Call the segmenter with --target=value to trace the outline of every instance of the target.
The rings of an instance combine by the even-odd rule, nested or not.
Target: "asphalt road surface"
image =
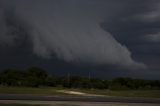
[[[143,103],[120,103],[114,102],[116,103],[112,102],[78,102],[66,101],[68,102],[64,101],[32,101],[24,100],[26,101],[18,100],[0,100],[0,105],[3,104],[20,104],[24,105],[25,104],[30,104],[34,106],[34,105],[37,106],[37,105],[44,106],[160,106],[160,104]]]
[[[39,95],[23,94],[0,94],[0,100],[24,100],[41,101],[70,101],[75,102],[73,101],[80,102],[112,102],[116,103],[114,102],[121,103],[145,103],[156,104],[160,104],[160,99],[158,98],[142,98],[126,97],[116,97],[100,96],[75,96],[59,95],[55,96],[57,95]]]

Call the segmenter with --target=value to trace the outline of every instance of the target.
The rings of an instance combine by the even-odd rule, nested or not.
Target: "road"
[[[100,96],[76,96],[72,95],[74,96],[68,95],[40,95],[24,94],[0,94],[0,100],[24,100],[41,101],[63,101],[70,102],[68,101],[75,102],[112,102],[117,103],[115,102],[120,103],[145,103],[150,104],[148,103],[153,104],[160,104],[160,98],[142,98],[126,97],[116,97]]]

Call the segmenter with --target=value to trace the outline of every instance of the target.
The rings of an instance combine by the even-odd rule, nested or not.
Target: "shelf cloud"
[[[6,2],[2,0],[3,6],[1,6],[0,11],[0,44],[6,44],[10,45],[16,43],[16,41],[19,37],[26,36],[30,39],[33,48],[33,52],[39,56],[45,58],[52,58],[53,55],[55,55],[59,58],[67,62],[78,62],[105,65],[106,64],[116,65],[120,67],[134,69],[143,69],[147,67],[142,63],[137,62],[132,59],[132,55],[126,46],[121,44],[113,37],[111,33],[106,31],[101,28],[100,23],[110,17],[110,15],[107,15],[108,9],[112,9],[112,7],[103,6],[103,1],[99,1],[99,3],[89,2],[90,1],[85,2],[80,0],[33,0],[15,0],[9,1],[13,3]],[[7,20],[6,21],[7,14],[11,14]],[[113,10],[114,13],[119,10]],[[22,33],[27,31],[27,34]]]

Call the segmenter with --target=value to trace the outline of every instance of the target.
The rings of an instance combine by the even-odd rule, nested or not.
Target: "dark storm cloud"
[[[159,70],[159,66],[158,65],[160,58],[159,59],[160,51],[160,43],[159,41],[160,37],[159,33],[160,27],[160,10],[159,5],[160,7],[160,1],[158,0],[130,0],[133,2],[127,1],[129,2],[124,2],[127,4],[126,9],[122,13],[117,15],[117,17],[113,17],[112,21],[108,21],[101,23],[101,26],[106,30],[110,32],[117,40],[123,44],[125,44],[133,54],[133,58],[137,60],[143,61],[148,66],[151,71]]]
[[[25,29],[21,32],[27,32],[30,39],[33,45],[33,52],[42,57],[49,58],[54,54],[59,58],[64,60],[68,62],[85,62],[97,64],[112,64],[127,68],[135,69],[147,67],[144,64],[134,61],[131,56],[131,53],[126,46],[122,45],[117,41],[114,38],[107,30],[105,31],[101,28],[100,23],[110,19],[124,10],[127,4],[119,1],[104,1],[106,0],[99,1],[93,0],[95,1],[76,0],[72,1],[72,0],[67,1],[61,0],[63,1],[55,0],[46,0],[48,1],[40,0],[35,1],[29,0],[26,1],[22,0],[15,0],[9,1],[10,0],[4,2],[5,8],[1,9],[2,13],[1,26],[2,29],[0,38],[2,43],[13,44],[18,37],[22,36],[17,29],[22,26],[29,26],[30,28]],[[11,18],[11,22],[17,22],[12,25],[8,25],[8,21],[5,16],[6,12],[9,8],[15,8],[14,14],[15,16]],[[15,17],[25,22],[21,25],[17,25],[18,21],[14,17]],[[18,32],[14,34],[12,33],[17,31]],[[29,25],[25,25],[26,22]]]
[[[143,21],[145,20],[140,19],[140,15],[141,16],[145,14],[149,13],[153,11],[155,11],[155,4],[156,4],[159,2],[156,0],[140,0],[141,1],[135,0],[126,0],[125,5],[125,7],[122,12],[115,17],[112,17],[112,21],[110,21],[106,20],[105,22],[101,23],[101,26],[106,30],[112,33],[116,38],[117,39],[121,41],[119,42],[128,43],[135,43],[135,45],[138,41],[141,42],[141,36],[148,33],[154,33],[158,31],[159,31],[160,24],[158,22],[154,22],[150,23]],[[136,17],[139,16],[139,18]],[[158,2],[154,2],[156,1]]]
[[[160,11],[160,0],[33,0],[0,0],[0,45],[0,58],[6,62],[0,62],[0,63],[4,68],[7,63],[10,67],[19,65],[24,66],[37,65],[42,66],[52,71],[59,70],[60,74],[67,72],[76,73],[80,74],[84,73],[88,76],[88,71],[92,72],[93,76],[106,77],[110,78],[120,76],[128,76],[140,78],[159,78],[160,73],[158,70],[160,69],[159,65],[160,61]],[[78,66],[74,64],[70,64],[70,62],[81,62],[86,64]],[[37,58],[34,54],[38,55],[40,57],[50,58],[49,59]],[[147,66],[147,70],[142,70],[145,66]],[[120,67],[124,67],[129,70],[121,69]],[[92,66],[87,63],[95,63]],[[138,70],[130,70],[134,67]],[[14,45],[14,48],[10,47],[9,45]],[[58,57],[54,57],[55,54]],[[115,66],[121,66],[115,68]],[[138,61],[143,63],[136,62]]]

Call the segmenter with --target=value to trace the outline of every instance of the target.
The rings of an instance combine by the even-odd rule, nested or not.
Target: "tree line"
[[[78,76],[71,76],[69,75],[61,77],[46,73],[48,72],[38,67],[31,67],[25,71],[14,69],[9,69],[5,70],[0,73],[0,86],[14,86],[37,87],[44,86],[53,87],[57,87],[74,88],[93,89],[101,89],[120,90],[136,90],[140,89],[145,90],[160,90],[160,80],[150,80],[136,79],[120,77],[121,78],[115,78],[111,80],[105,80],[101,79],[93,78]]]

